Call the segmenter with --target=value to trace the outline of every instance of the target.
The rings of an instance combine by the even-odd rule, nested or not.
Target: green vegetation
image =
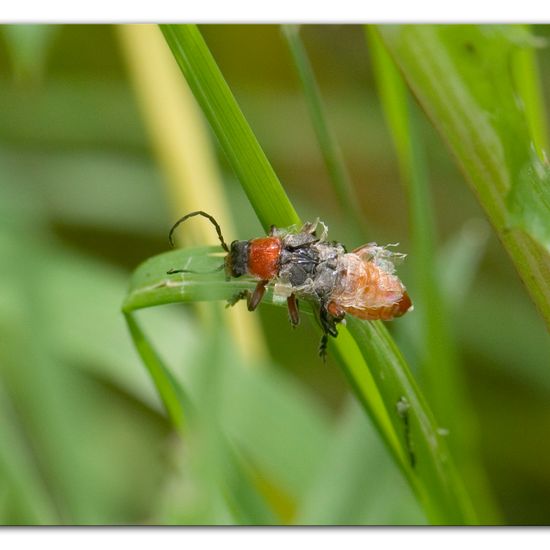
[[[547,131],[542,91],[549,85],[536,65],[550,63],[544,44],[548,29],[498,26],[286,27],[164,25],[111,27],[3,27],[4,43],[0,159],[0,246],[4,259],[0,323],[6,344],[0,351],[0,441],[0,523],[323,524],[444,524],[547,523],[550,516],[547,441],[550,343],[543,319],[550,320]],[[220,265],[223,254],[207,221],[195,219],[177,229],[183,246],[167,251],[166,232],[178,216],[200,208],[219,217],[227,241],[260,235],[272,225],[288,226],[319,217],[328,223],[331,237],[354,247],[368,241],[395,242],[410,256],[398,270],[415,302],[415,311],[389,324],[350,319],[330,345],[327,366],[316,355],[320,332],[306,306],[300,328],[291,331],[283,309],[269,290],[258,312],[222,308],[223,301],[255,283],[244,279],[226,281],[222,273],[205,273]],[[167,270],[184,266],[198,273],[167,275]],[[529,291],[518,284],[514,266]]]

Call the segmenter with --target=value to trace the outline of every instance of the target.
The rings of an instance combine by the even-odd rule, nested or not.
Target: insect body
[[[228,306],[246,297],[249,311],[255,310],[261,301],[268,284],[273,283],[274,295],[286,298],[291,324],[295,327],[299,322],[298,298],[307,300],[315,304],[321,326],[323,330],[320,352],[324,358],[329,334],[335,338],[338,334],[336,326],[348,314],[364,320],[390,320],[403,314],[412,309],[412,303],[403,284],[395,274],[395,262],[403,259],[404,255],[390,251],[389,247],[383,247],[370,243],[348,253],[341,243],[327,241],[327,228],[322,222],[306,223],[298,232],[295,228],[281,229],[272,226],[268,236],[245,241],[233,241],[229,247],[225,242],[219,226],[213,217],[201,210],[186,215],[173,226],[169,236],[172,244],[172,233],[178,225],[189,218],[198,215],[208,218],[215,227],[222,246],[227,253],[223,266],[227,277],[251,276],[258,281],[254,292],[243,291],[230,300]],[[317,234],[317,226],[321,226],[321,235]],[[177,273],[183,270],[172,270],[168,273]]]

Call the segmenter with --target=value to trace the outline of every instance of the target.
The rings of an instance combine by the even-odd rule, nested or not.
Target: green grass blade
[[[398,71],[373,27],[367,29],[367,36],[371,50],[375,74],[383,107],[397,152],[402,180],[408,195],[413,251],[411,258],[416,279],[415,307],[421,324],[421,375],[428,398],[441,426],[449,430],[449,445],[458,466],[462,472],[478,506],[479,516],[486,522],[495,523],[494,505],[488,493],[488,485],[479,466],[480,458],[476,440],[473,413],[466,392],[465,383],[458,363],[457,350],[450,323],[451,315],[442,291],[436,258],[435,237],[437,233],[429,187],[427,169],[421,136],[418,130],[417,114],[410,102],[407,89]],[[456,411],[462,411],[459,418]]]
[[[162,26],[165,36],[190,86],[203,109],[227,156],[238,175],[264,228],[268,229],[272,223],[283,227],[301,223],[296,213],[246,121],[243,116],[197,28],[191,25],[175,26]],[[368,409],[398,462],[404,464],[404,456],[393,433],[380,397],[374,389],[368,370],[361,359],[359,353],[354,353],[337,342],[338,358],[346,358],[346,373],[356,381],[354,387],[360,391],[359,396]],[[127,299],[126,307],[146,307],[161,299],[154,288],[152,294],[138,282],[139,290]],[[208,299],[216,299],[217,286],[206,288],[201,286],[206,279],[199,277],[191,288],[194,297],[200,292]],[[186,292],[172,293],[168,287],[158,289],[168,302],[174,294],[178,300],[186,300],[188,296]],[[242,288],[242,282],[231,281],[235,291]],[[154,284],[165,285],[161,280]],[[269,183],[266,188],[266,177]]]
[[[336,355],[359,400],[369,413],[397,462],[423,505],[430,520],[435,523],[475,523],[468,500],[437,425],[405,362],[382,323],[366,323],[350,318],[346,327],[341,327],[339,337],[332,343]],[[225,281],[223,274],[197,274],[191,273],[166,275],[167,269],[178,266],[204,271],[219,264],[219,258],[211,253],[216,249],[203,247],[198,249],[175,250],[149,259],[135,271],[124,307],[125,311],[174,302],[188,302],[231,298],[237,290],[246,289],[253,290],[256,281],[250,279]],[[270,288],[264,299],[267,304],[286,305],[275,299]]]
[[[461,484],[453,469],[444,443],[438,435],[432,416],[412,380],[409,370],[389,337],[379,327],[373,338],[367,339],[358,326],[371,327],[369,323],[357,323],[352,319],[349,325],[356,328],[352,333],[363,357],[371,357],[375,363],[363,362],[345,365],[353,380],[353,387],[362,403],[371,405],[367,412],[375,411],[373,418],[394,456],[423,503],[431,520],[437,523],[465,523],[474,521]],[[264,226],[274,223],[284,226],[300,222],[270,167],[269,189],[274,193],[266,197],[265,173],[267,160],[263,154],[257,155],[259,147],[212,58],[196,26],[163,26],[163,31],[181,68],[212,126],[225,152],[238,174],[251,202]],[[411,417],[423,419],[420,428],[414,435],[423,441],[419,445],[418,461],[423,467],[415,467],[406,457],[410,457],[408,435],[403,433],[403,412],[396,409],[401,397],[411,404]],[[190,286],[183,276],[177,283],[166,278],[166,271],[159,270],[157,282],[149,281],[149,294],[159,291],[159,303],[167,303],[171,294],[177,302],[185,300]],[[331,343],[344,358],[347,351],[344,347],[346,328],[342,327],[340,337]],[[154,306],[154,297],[150,296],[142,302]],[[373,378],[379,391],[374,393],[375,384],[371,384],[367,377]],[[373,346],[377,352],[372,354],[364,346]],[[388,365],[393,370],[390,378],[385,372]],[[134,286],[129,297],[133,294],[141,294]],[[388,378],[398,382],[388,386]],[[125,308],[134,307],[127,300]],[[220,286],[236,284],[220,282]],[[396,435],[400,445],[395,447]],[[363,374],[370,367],[369,376]]]
[[[348,327],[371,369],[372,374],[387,406],[391,411],[390,417],[395,430],[398,434],[402,445],[407,451],[408,459],[416,481],[419,485],[416,490],[431,521],[440,524],[468,524],[477,522],[472,506],[461,479],[455,468],[446,444],[437,424],[405,361],[384,325],[380,322],[367,323],[349,318]]]
[[[186,414],[189,414],[188,408],[188,401],[181,387],[174,379],[170,372],[165,366],[143,332],[137,321],[132,313],[126,313],[125,317],[132,339],[137,350],[152,379],[172,422],[177,429],[182,430],[184,426]]]
[[[272,224],[279,226],[298,224],[299,218],[239,107],[205,43],[196,25],[161,25],[161,29],[186,79],[228,158],[263,226],[267,231]]]
[[[147,260],[137,268],[132,277],[128,294],[123,305],[123,310],[127,313],[139,309],[176,302],[191,303],[199,301],[227,300],[242,290],[254,291],[256,281],[249,278],[232,279],[227,281],[222,273],[187,273],[168,276],[166,271],[175,267],[183,267],[201,272],[211,271],[220,265],[219,247],[199,247],[188,249],[179,249],[156,256]],[[339,363],[361,402],[373,419],[375,425],[388,445],[396,460],[403,468],[407,469],[405,455],[394,432],[383,402],[372,376],[363,359],[360,351],[346,329],[342,326],[339,337],[332,347]],[[268,287],[263,302],[287,307],[285,302],[277,301],[273,295],[272,289]]]
[[[365,217],[362,213],[359,204],[350,176],[345,164],[341,151],[329,125],[317,82],[305,48],[300,37],[298,25],[283,25],[282,30],[290,51],[300,79],[312,123],[327,170],[329,174],[341,206],[350,218],[355,231],[359,237],[364,236],[366,228]]]
[[[238,522],[242,524],[271,524],[276,522],[275,516],[263,500],[254,483],[252,471],[221,432],[212,412],[194,407],[182,386],[175,378],[159,356],[148,338],[144,333],[134,317],[135,313],[127,311],[125,315],[129,330],[137,350],[154,383],[174,426],[183,434],[198,427],[202,435],[206,440],[208,455],[212,456],[208,462],[210,466],[209,475],[215,483],[215,490],[220,490]]]
[[[408,25],[408,26],[378,26],[381,37],[420,103],[455,155],[467,179],[513,261],[517,270],[546,321],[550,326],[550,190],[548,169],[533,151],[532,143],[544,143],[541,137],[534,137],[525,112],[518,101],[518,87],[510,64],[520,49],[532,47],[532,40],[525,29],[511,26],[483,26],[461,25],[456,26]],[[531,100],[529,109],[533,112],[535,105]]]

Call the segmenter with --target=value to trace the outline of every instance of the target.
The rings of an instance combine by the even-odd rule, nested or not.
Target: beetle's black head
[[[230,246],[230,249],[225,261],[225,267],[226,275],[230,277],[239,277],[246,274],[248,271],[248,241],[233,241]]]

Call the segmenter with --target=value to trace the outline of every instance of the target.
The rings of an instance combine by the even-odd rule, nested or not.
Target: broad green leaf
[[[379,33],[418,100],[455,155],[467,179],[513,260],[516,267],[546,321],[550,324],[550,187],[546,184],[548,167],[532,153],[547,142],[540,137],[540,130],[534,131],[532,122],[537,103],[531,100],[521,84],[516,82],[513,68],[521,49],[533,47],[533,39],[523,27],[505,26],[442,25],[379,26]],[[529,102],[529,115],[525,110],[521,100]]]
[[[523,229],[540,242],[550,251],[550,170],[547,165],[542,163],[533,152],[531,163],[525,166],[516,177],[515,182],[508,196],[507,203],[509,208],[510,220],[512,227],[518,227]]]
[[[513,28],[523,36],[517,43],[522,46],[515,51],[512,67],[514,75],[514,83],[524,109],[531,136],[533,140],[537,154],[542,159],[546,159],[550,149],[547,118],[542,91],[542,84],[537,65],[537,49],[548,47],[547,40],[530,35],[526,27],[515,27]]]

